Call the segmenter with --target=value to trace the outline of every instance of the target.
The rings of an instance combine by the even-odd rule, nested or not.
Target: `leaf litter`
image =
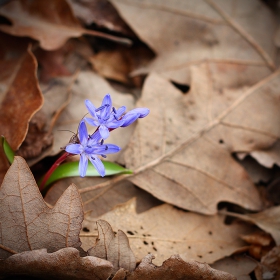
[[[0,90],[2,119],[1,132],[15,150],[27,159],[37,177],[38,168],[43,170],[70,138],[57,129],[68,129],[75,132],[84,112],[82,105],[84,98],[99,104],[106,92],[112,94],[117,106],[124,103],[129,109],[135,106],[135,101],[128,92],[133,92],[138,101],[136,106],[146,106],[152,111],[146,122],[139,122],[124,133],[120,129],[112,133],[115,142],[123,148],[122,155],[110,158],[134,170],[134,174],[102,179],[64,179],[52,186],[45,199],[52,207],[45,203],[24,160],[18,156],[9,170],[5,155],[1,154],[1,177],[7,172],[1,190],[0,252],[6,259],[0,261],[1,278],[16,273],[35,277],[81,279],[179,279],[187,277],[191,279],[251,279],[252,274],[259,280],[278,276],[279,249],[273,245],[278,243],[278,203],[273,194],[277,189],[277,183],[271,190],[266,185],[272,180],[277,182],[279,159],[278,93],[279,83],[277,32],[277,22],[273,13],[262,1],[227,2],[207,0],[194,4],[189,1],[161,2],[154,0],[115,0],[98,2],[51,0],[47,10],[43,3],[22,0],[17,2],[9,1],[1,6],[1,25],[0,70]],[[227,269],[226,257],[243,252],[260,262],[252,273],[253,264],[235,259],[239,274]],[[254,181],[234,157],[253,156],[259,162],[249,163]],[[259,164],[270,170],[261,175],[253,168]],[[132,40],[135,44],[130,49],[115,44]],[[70,210],[72,204],[71,194],[79,204],[77,212]],[[221,260],[215,271],[203,262],[212,263]],[[65,230],[65,225],[75,225],[73,232]],[[114,40],[114,43],[98,39],[95,35]],[[133,253],[138,261],[135,268],[131,261]],[[89,256],[84,250],[94,252],[98,257]],[[226,217],[217,212],[224,206]],[[107,81],[99,75],[119,82]],[[104,256],[102,248],[109,249]],[[94,37],[81,37],[85,33]],[[135,195],[137,203],[130,201]],[[36,99],[30,96],[37,91]],[[12,96],[14,101],[5,102]],[[30,97],[30,102],[21,102]],[[112,230],[121,230],[115,235]],[[82,225],[84,210],[86,217]]]

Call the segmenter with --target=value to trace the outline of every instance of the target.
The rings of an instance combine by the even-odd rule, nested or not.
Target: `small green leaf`
[[[68,177],[80,176],[79,171],[79,162],[75,161],[76,162],[70,162],[64,163],[57,167],[45,184],[45,186],[47,186],[57,180]],[[103,161],[104,166],[105,168],[106,176],[120,174],[130,174],[134,173],[131,170],[124,168],[118,164],[106,161]],[[100,176],[96,169],[95,169],[93,165],[89,164],[87,169],[86,176],[91,176],[89,177],[95,176],[99,177]]]
[[[8,143],[4,136],[1,136],[1,143],[5,154],[10,164],[12,164],[14,160],[14,154],[15,156],[14,152]]]

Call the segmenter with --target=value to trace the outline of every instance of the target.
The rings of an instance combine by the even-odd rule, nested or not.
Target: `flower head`
[[[85,104],[92,118],[85,118],[85,119],[90,125],[97,126],[101,136],[104,139],[108,138],[109,134],[109,129],[114,129],[119,127],[123,124],[123,120],[119,118],[125,113],[126,107],[124,106],[120,107],[117,111],[113,106],[112,108],[112,103],[111,98],[109,94],[107,94],[104,98],[100,107],[99,108],[95,108],[95,107],[89,100],[85,100]]]
[[[117,145],[109,144],[103,144],[102,136],[100,134],[98,130],[92,135],[88,137],[88,133],[85,122],[82,120],[80,123],[78,131],[80,143],[78,144],[68,144],[65,149],[68,153],[75,154],[80,154],[79,171],[81,177],[85,177],[89,159],[90,161],[97,170],[99,174],[103,177],[105,176],[105,170],[104,166],[102,162],[99,158],[98,155],[105,157],[106,154],[115,153],[121,150]]]

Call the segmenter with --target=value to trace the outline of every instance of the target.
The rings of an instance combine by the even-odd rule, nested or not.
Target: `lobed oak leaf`
[[[135,211],[135,200],[131,200],[125,204],[119,206],[99,218],[106,220],[114,228],[120,228],[128,234],[130,245],[138,261],[144,256],[152,251],[155,256],[155,263],[159,265],[172,254],[179,254],[186,261],[191,259],[201,262],[212,263],[217,260],[230,255],[246,245],[246,243],[239,237],[243,234],[247,234],[252,232],[252,228],[245,224],[239,224],[225,225],[223,215],[207,216],[194,213],[181,211],[170,205],[166,204],[161,205],[139,214]],[[93,235],[96,231],[93,225],[94,220],[90,216],[86,216],[82,226],[89,230],[89,234]],[[89,237],[80,237],[84,245]]]
[[[83,210],[81,198],[76,185],[71,185],[64,193],[53,208],[49,208],[44,201],[31,172],[24,159],[20,157],[15,157],[14,161],[7,173],[4,179],[0,189],[0,258],[5,258],[16,252],[20,252],[45,248],[51,253],[65,247],[74,247],[78,248],[81,244],[79,237],[79,233],[81,229],[81,224],[83,220]]]
[[[195,280],[203,279],[216,280],[235,280],[236,278],[231,274],[213,269],[205,263],[201,263],[194,261],[190,261],[186,262],[181,259],[179,255],[173,255],[168,259],[164,261],[162,265],[157,267],[152,262],[153,256],[154,255],[150,254],[145,257],[142,260],[135,270],[122,279],[133,280],[149,280],[156,279],[167,280],[171,279],[176,280],[182,279]]]
[[[9,276],[22,275],[32,277],[37,277],[40,279],[76,279],[95,280],[108,279],[111,273],[113,268],[110,262],[90,256],[80,258],[78,249],[72,248],[64,248],[52,253],[47,253],[46,249],[35,250],[28,252],[19,253],[9,257],[5,260],[0,260],[0,270],[1,274],[0,278]]]
[[[114,273],[120,269],[118,268],[123,268],[129,271],[135,270],[136,263],[134,254],[130,248],[128,239],[126,235],[123,231],[119,230],[116,234],[113,232],[112,228],[109,223],[104,220],[98,220],[97,222],[98,238],[94,246],[88,250],[88,255],[108,260],[112,263],[114,268],[113,271]]]
[[[126,166],[134,171],[134,176],[130,177],[130,181],[164,201],[185,209],[207,214],[214,214],[218,203],[222,201],[230,202],[252,210],[261,210],[262,203],[258,192],[245,170],[231,157],[233,153],[242,151],[249,152],[260,149],[264,151],[273,145],[280,135],[280,128],[275,122],[280,116],[278,105],[279,93],[279,71],[261,81],[252,87],[245,89],[222,88],[221,84],[217,81],[218,75],[207,62],[191,67],[192,79],[191,90],[188,94],[184,95],[167,80],[156,74],[151,74],[146,80],[143,88],[142,99],[138,101],[137,107],[149,107],[151,112],[147,118],[147,122],[139,122],[129,144],[123,154],[123,162]]]

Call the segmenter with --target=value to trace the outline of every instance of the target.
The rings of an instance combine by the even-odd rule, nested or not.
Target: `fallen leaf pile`
[[[280,244],[279,208],[280,198],[280,125],[280,78],[279,61],[280,33],[278,1],[254,0],[239,1],[211,0],[175,0],[54,0],[46,1],[24,0],[0,1],[0,132],[15,152],[14,162],[10,165],[1,146],[0,149],[0,279],[15,277],[32,277],[36,279],[110,279],[118,280],[161,279],[280,279]],[[85,113],[84,99],[88,99],[94,104],[99,105],[107,92],[111,95],[115,107],[126,106],[128,111],[136,107],[148,107],[150,114],[127,128],[119,128],[112,132],[108,141],[122,147],[121,153],[108,156],[106,160],[113,161],[132,170],[134,174],[118,175],[111,177],[73,177],[59,180],[41,193],[37,183],[61,154]]]

